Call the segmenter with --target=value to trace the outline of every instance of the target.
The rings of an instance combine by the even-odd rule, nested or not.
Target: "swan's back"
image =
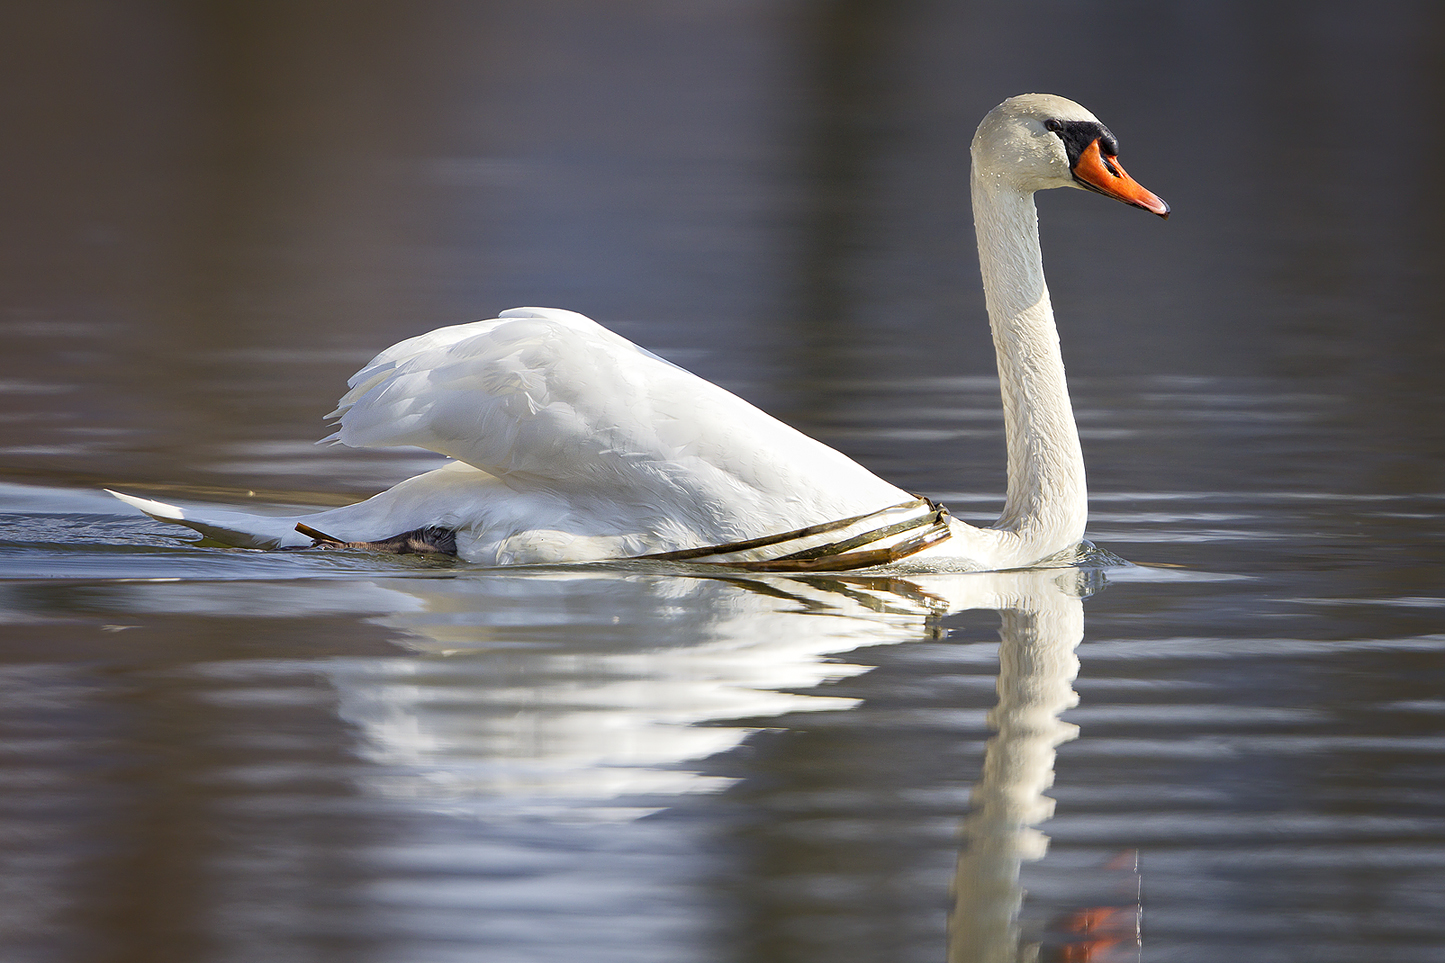
[[[510,491],[520,494],[544,492],[598,515],[613,514],[617,532],[666,518],[705,542],[746,538],[879,509],[908,496],[842,454],[782,423],[734,395],[646,351],[579,314],[553,309],[523,308],[503,312],[499,318],[439,329],[388,348],[354,376],[336,412],[341,426],[329,439],[357,447],[417,446],[448,455],[498,477]]]

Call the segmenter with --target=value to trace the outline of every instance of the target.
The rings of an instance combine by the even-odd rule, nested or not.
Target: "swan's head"
[[[1133,180],[1117,162],[1118,144],[1113,134],[1082,106],[1059,96],[1044,94],[1024,94],[1008,99],[985,116],[973,140],[971,150],[975,177],[1026,193],[1058,187],[1072,187],[1094,191],[1167,218],[1170,209],[1165,202]]]

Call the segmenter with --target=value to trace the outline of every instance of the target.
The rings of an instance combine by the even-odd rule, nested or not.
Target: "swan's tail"
[[[310,547],[314,540],[295,530],[296,519],[258,516],[234,512],[205,510],[200,512],[107,489],[107,491],[121,501],[160,521],[186,526],[208,537],[236,547],[266,549]]]

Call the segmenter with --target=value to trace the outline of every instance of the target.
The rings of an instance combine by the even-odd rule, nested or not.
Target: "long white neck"
[[[1075,546],[1083,536],[1087,514],[1087,494],[1083,459],[1068,391],[1057,331],[1044,276],[1033,195],[1008,186],[975,168],[972,179],[972,198],[983,282],[1000,377],[1007,444],[1007,500],[996,529],[1016,536],[1019,555],[1035,560]]]

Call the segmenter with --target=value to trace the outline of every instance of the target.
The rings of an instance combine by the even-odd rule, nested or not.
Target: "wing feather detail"
[[[494,475],[515,489],[532,488],[600,497],[713,520],[763,513],[760,525],[773,524],[793,506],[810,522],[820,513],[871,510],[898,499],[899,491],[836,451],[782,423],[734,395],[646,351],[572,311],[533,308],[508,310],[498,318],[439,329],[387,348],[348,381],[349,389],[333,414],[341,423],[330,439],[355,447],[417,446],[444,454]],[[728,531],[746,533],[746,522]]]

